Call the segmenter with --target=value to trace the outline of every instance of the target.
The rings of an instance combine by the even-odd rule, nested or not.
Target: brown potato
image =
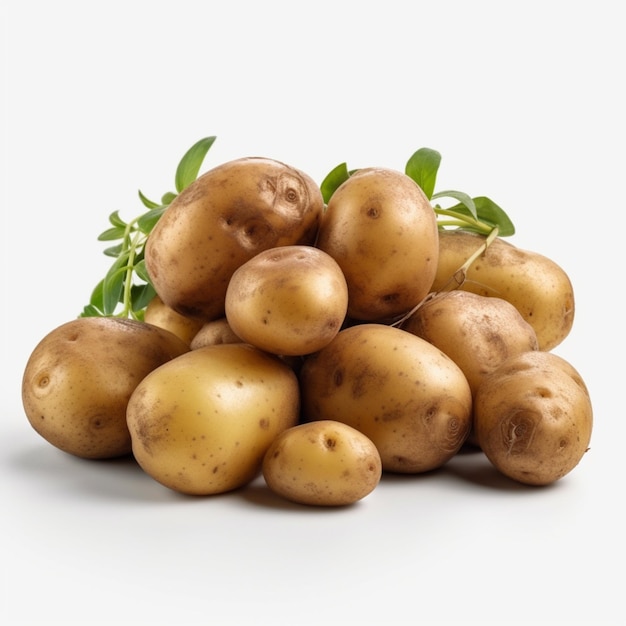
[[[455,362],[465,374],[473,394],[486,376],[510,356],[538,349],[537,337],[533,328],[512,304],[500,298],[481,296],[467,291],[458,290],[440,293],[426,302],[401,325],[402,329],[421,337],[439,348]]]
[[[460,368],[439,349],[417,336],[395,327],[374,323],[366,323],[344,329],[323,349],[305,359],[299,373],[304,421],[328,419],[343,422],[357,429],[373,441],[379,451],[385,472],[416,473],[432,470],[444,464],[458,452],[470,432],[472,400],[470,387]]]
[[[438,239],[436,215],[428,199],[419,186],[408,176],[398,171],[382,168],[366,168],[356,172],[337,189],[330,199],[320,225],[317,246],[332,256],[339,264],[346,278],[349,292],[348,317],[365,321],[385,321],[407,312],[428,294],[436,273],[438,253]]]
[[[271,490],[289,500],[302,504],[318,506],[343,506],[355,503],[371,493],[379,483],[382,475],[382,464],[380,456],[373,442],[359,431],[346,424],[330,420],[322,420],[298,425],[288,429],[279,434],[266,452],[262,467],[264,479]]]
[[[157,293],[164,303],[182,315],[209,321],[224,316],[224,299],[228,283],[235,269],[262,250],[279,246],[314,242],[324,205],[322,194],[317,184],[304,172],[272,159],[257,157],[248,157],[224,163],[203,174],[176,197],[153,229],[145,245],[146,267]]]
[[[518,482],[530,485],[546,485],[557,481],[576,467],[588,449],[592,431],[593,419],[592,407],[587,387],[576,369],[567,361],[551,352],[533,351],[510,357],[488,376],[478,389],[474,404],[474,426],[477,443],[490,461],[501,473]]]
[[[73,320],[54,329],[39,342],[28,359],[22,380],[22,399],[26,415],[33,428],[47,441],[59,449],[82,458],[101,459],[125,455],[131,453],[131,440],[126,421],[126,405],[133,391],[146,375],[162,364],[188,351],[190,347],[173,333],[150,324],[118,318],[87,317]]]
[[[298,423],[300,402],[297,377],[289,366],[278,358],[243,342],[209,346],[190,351],[156,369],[143,379],[128,401],[127,420],[132,439],[133,452],[138,463],[149,476],[170,489],[190,495],[209,495],[226,492],[245,485],[260,473],[263,456],[277,434]]]
[[[334,259],[322,250],[311,246],[295,245],[269,249],[260,253],[242,265],[234,272],[228,287],[225,300],[226,317],[233,332],[243,340],[271,353],[287,356],[305,355],[317,351],[329,343],[339,331],[345,318],[348,304],[348,289],[342,270]]]
[[[178,313],[165,304],[157,295],[147,305],[144,316],[144,321],[151,324],[170,331],[179,337],[189,345],[200,329],[203,324],[202,320],[185,316]]]
[[[540,350],[550,351],[565,339],[574,324],[575,302],[572,284],[567,274],[559,265],[549,258],[532,251],[523,250],[502,239],[496,238],[482,255],[468,268],[465,282],[461,285],[460,289],[485,296],[502,298],[515,306],[523,317],[535,330]],[[432,291],[439,291],[448,285],[457,271],[486,240],[482,236],[462,231],[440,231],[439,238],[439,258],[436,276],[432,286]]]
[[[232,343],[239,343],[243,341],[236,335],[230,326],[226,317],[223,317],[203,324],[191,341],[190,345],[191,349],[196,349],[207,346],[212,345]]]

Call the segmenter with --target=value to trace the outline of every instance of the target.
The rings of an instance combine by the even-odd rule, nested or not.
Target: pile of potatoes
[[[162,485],[180,493],[202,496],[240,489],[262,474],[269,489],[292,502],[323,506],[347,505],[362,499],[376,489],[384,473],[418,474],[438,469],[466,447],[485,455],[499,473],[526,485],[549,485],[569,473],[588,450],[592,427],[592,408],[587,386],[573,366],[551,351],[568,336],[574,321],[574,294],[565,270],[548,258],[495,238],[465,271],[458,270],[485,242],[483,235],[439,228],[435,211],[420,187],[403,172],[375,167],[354,171],[325,204],[319,186],[303,171],[269,158],[240,158],[210,169],[178,195],[152,230],[145,247],[145,263],[157,295],[146,309],[144,322],[113,317],[79,317],[51,331],[34,349],[23,372],[22,402],[30,424],[49,444],[84,459],[101,459],[132,454],[142,469]]]

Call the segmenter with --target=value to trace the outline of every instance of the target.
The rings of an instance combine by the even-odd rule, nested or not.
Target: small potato
[[[428,199],[419,186],[408,176],[401,172],[384,168],[365,168],[354,173],[331,196],[321,222],[316,245],[335,259],[345,275],[349,292],[348,317],[364,321],[386,321],[410,310],[429,292],[436,273],[438,253],[438,236],[436,215]]]
[[[246,157],[221,164],[200,176],[177,196],[154,227],[145,245],[145,264],[155,289],[163,302],[182,315],[209,321],[224,316],[224,300],[228,283],[235,269],[264,249],[285,245],[314,243],[324,205],[322,193],[313,179],[302,171],[273,159],[258,157]]]
[[[514,356],[508,359],[489,375],[477,390],[474,406],[474,426],[477,443],[496,469],[513,480],[530,485],[547,485],[560,479],[577,466],[588,448],[592,432],[593,414],[588,390],[580,375],[570,363],[551,352],[533,351]]]
[[[315,352],[329,343],[339,331],[345,318],[348,304],[348,290],[345,278],[340,267],[332,257],[316,247],[298,245],[278,247],[261,252],[238,268],[233,274],[226,293],[225,304],[226,317],[233,332],[243,340],[271,353],[287,356],[299,356]]]
[[[538,349],[537,337],[533,328],[512,304],[500,298],[481,296],[467,291],[457,290],[438,294],[426,302],[401,325],[402,329],[421,337],[447,354],[463,371],[474,394],[483,379],[509,356]]]
[[[289,366],[276,357],[244,343],[214,345],[192,350],[154,370],[137,386],[128,403],[127,420],[132,440],[132,449],[137,461],[147,474],[170,489],[190,495],[211,495],[236,489],[250,482],[260,471],[263,455],[278,433],[298,423],[300,402],[297,377]]]
[[[242,341],[234,332],[225,316],[216,320],[204,323],[192,339],[190,345],[191,349],[195,349],[211,345],[233,343],[241,343]]]
[[[131,454],[131,440],[126,421],[126,407],[131,394],[144,377],[160,365],[189,351],[189,346],[181,339],[167,330],[148,324],[120,318],[87,317],[75,319],[56,328],[43,338],[30,355],[24,371],[22,385],[22,399],[26,415],[33,428],[48,442],[65,452],[87,459],[103,459]]]
[[[395,327],[371,322],[345,328],[323,349],[305,359],[299,373],[304,417],[306,421],[329,419],[343,422],[355,428],[372,440],[381,455],[383,470],[400,473],[420,473],[440,467],[456,454],[470,432],[472,400],[470,387],[460,368],[439,349],[417,336]]]
[[[496,238],[487,249],[468,269],[465,281],[459,289],[490,297],[498,297],[512,303],[528,323],[534,328],[540,350],[549,351],[561,343],[568,335],[573,325],[575,309],[575,302],[572,284],[564,270],[552,260],[532,251],[523,250],[502,239]],[[448,285],[459,268],[483,245],[485,238],[479,235],[457,230],[439,232],[439,260],[436,274],[431,291],[439,291]]]
[[[343,423],[330,420],[323,420],[298,425],[284,431],[274,440],[265,455],[262,467],[263,475],[269,488],[286,499],[302,504],[322,506],[339,506],[352,504],[370,494],[380,482],[382,471],[382,462],[374,443],[359,431]]]
[[[144,321],[151,324],[170,331],[179,337],[189,345],[204,323],[200,320],[182,315],[165,305],[159,297],[155,296],[148,304],[145,311]]]

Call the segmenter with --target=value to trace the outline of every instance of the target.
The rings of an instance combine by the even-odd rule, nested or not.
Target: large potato
[[[277,247],[261,252],[238,268],[233,274],[226,293],[225,304],[226,317],[233,332],[243,340],[274,354],[289,356],[305,355],[317,351],[330,342],[339,331],[345,319],[348,303],[348,289],[342,270],[334,259],[322,250],[311,246],[297,245]]]
[[[162,364],[188,351],[189,347],[183,340],[170,332],[152,325],[126,319],[89,317],[75,319],[54,329],[41,340],[30,355],[24,371],[22,385],[22,399],[26,415],[33,428],[46,440],[59,449],[82,458],[99,459],[121,456],[131,453],[131,440],[126,421],[126,405],[133,391],[146,375]]]
[[[132,450],[139,465],[154,479],[172,490],[191,495],[209,495],[229,491],[245,485],[259,473],[264,454],[277,435],[298,422],[300,401],[297,378],[292,369],[278,358],[245,343],[213,345],[192,350],[154,370],[137,386],[128,403],[127,420],[132,439]]]
[[[434,469],[444,464],[460,449],[470,432],[472,400],[470,387],[460,368],[439,349],[417,336],[395,327],[374,323],[365,323],[344,329],[322,350],[306,358],[300,372],[304,420],[334,420],[346,423],[360,431],[373,441],[381,455],[383,470],[401,473],[417,473]]]
[[[456,290],[438,294],[418,308],[402,325],[402,329],[417,335],[436,346],[449,356],[463,371],[474,394],[484,378],[510,356],[538,349],[537,337],[533,328],[512,304],[500,298],[481,296],[468,291]]]
[[[384,168],[366,168],[356,172],[338,188],[330,198],[320,226],[317,246],[335,258],[346,277],[349,293],[348,316],[357,320],[372,321],[384,321],[409,311],[429,292],[436,273],[438,254],[438,239],[436,215],[427,197],[413,180],[401,172]]]
[[[156,290],[163,302],[183,315],[208,321],[224,316],[224,299],[228,283],[235,269],[262,250],[283,245],[314,243],[324,203],[320,188],[307,174],[283,163],[268,158],[250,157],[227,162],[208,171],[186,188],[169,206],[150,234],[145,247],[146,267]]]
[[[560,344],[570,332],[574,322],[575,304],[572,284],[566,272],[551,259],[535,252],[521,249],[497,237],[482,255],[468,268],[465,282],[461,285],[460,289],[485,296],[502,298],[515,306],[524,318],[535,330],[540,350],[548,351]],[[485,237],[467,232],[454,230],[439,232],[439,258],[436,276],[432,286],[433,292],[447,287],[458,269],[483,245]]]
[[[263,475],[269,488],[286,499],[303,504],[321,506],[341,506],[355,503],[371,493],[380,482],[382,471],[381,457],[373,442],[359,431],[346,424],[330,420],[321,420],[297,425],[284,431],[278,435],[265,454],[262,467]]]
[[[477,443],[491,462],[501,473],[521,483],[532,485],[544,485],[552,483],[566,475],[579,463],[589,446],[593,421],[592,407],[587,387],[578,372],[569,362],[551,352],[533,351],[510,357],[488,376],[478,389],[474,405],[474,426]]]

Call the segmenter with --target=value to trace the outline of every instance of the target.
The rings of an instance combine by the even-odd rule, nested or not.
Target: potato
[[[497,237],[487,249],[468,269],[466,280],[460,289],[485,296],[502,298],[515,306],[524,318],[535,330],[540,350],[549,351],[561,343],[568,335],[573,325],[575,309],[575,302],[572,284],[566,272],[553,260],[535,252],[520,249]],[[466,231],[440,231],[439,238],[439,258],[436,276],[432,286],[432,291],[438,291],[447,286],[454,274],[484,242],[484,237]]]
[[[296,503],[320,506],[342,506],[355,503],[371,493],[380,482],[382,471],[381,458],[373,442],[360,432],[344,423],[330,420],[323,420],[297,425],[280,433],[266,452],[262,467],[263,476],[269,488],[281,496]]]
[[[164,303],[182,315],[209,321],[224,316],[224,299],[228,283],[235,269],[262,250],[279,246],[314,242],[324,204],[319,186],[304,172],[272,159],[257,157],[249,157],[226,162],[206,172],[179,194],[166,210],[150,234],[145,246],[145,261],[147,270],[157,293]]]
[[[593,414],[588,390],[578,371],[567,361],[551,352],[533,351],[510,357],[488,376],[478,389],[474,405],[474,427],[478,444],[494,467],[503,474],[518,482],[537,486],[551,484],[569,473],[580,461],[588,448],[592,432]]]
[[[48,442],[63,451],[87,459],[102,459],[122,456],[131,453],[131,440],[126,421],[126,405],[134,389],[148,373],[164,363],[188,351],[190,346],[169,331],[141,322],[117,318],[86,317],[72,320],[54,329],[41,340],[30,355],[24,370],[22,384],[22,401],[27,418],[34,429]]]
[[[163,485],[178,492],[191,495],[209,495],[229,491],[245,485],[258,475],[265,452],[278,434],[298,422],[300,402],[297,377],[289,366],[276,357],[244,343],[213,345],[190,351],[154,370],[137,386],[128,403],[127,418],[135,458],[147,474]]]
[[[300,380],[304,421],[329,419],[343,422],[355,428],[372,440],[381,455],[383,470],[400,473],[417,473],[432,470],[444,464],[458,452],[470,431],[472,401],[470,387],[460,368],[439,349],[417,336],[395,327],[377,323],[365,323],[344,329],[323,349],[305,359],[299,374]]]
[[[275,354],[290,356],[304,355],[317,351],[329,343],[339,331],[345,318],[348,304],[348,290],[345,278],[340,267],[331,256],[319,249],[311,246],[297,245],[277,247],[261,252],[238,268],[233,275],[227,289],[225,301],[226,318],[234,333],[245,341],[262,349]]]
[[[466,291],[458,290],[440,293],[426,302],[401,325],[401,329],[419,336],[440,349],[458,365],[467,379],[473,394],[486,376],[510,356],[538,349],[537,337],[533,328],[512,304],[500,298],[482,296]]]
[[[226,317],[223,317],[203,324],[191,341],[190,346],[192,350],[210,345],[230,343],[241,343],[242,341],[234,332],[230,326]]]
[[[147,305],[144,316],[144,321],[164,329],[168,330],[178,336],[190,346],[193,339],[201,328],[203,324],[202,320],[187,317],[178,313],[165,304],[157,295]]]
[[[360,321],[386,321],[410,310],[429,292],[437,270],[438,240],[436,215],[427,197],[413,180],[401,172],[384,168],[366,168],[356,172],[337,189],[331,197],[319,228],[317,246],[332,256],[339,264],[346,278],[349,292],[348,316]]]

